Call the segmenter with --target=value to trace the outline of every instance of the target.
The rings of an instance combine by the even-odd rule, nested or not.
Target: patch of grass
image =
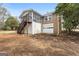
[[[0,39],[0,43],[6,43],[15,41],[15,39]]]
[[[15,31],[0,31],[0,34],[15,34],[17,32]]]

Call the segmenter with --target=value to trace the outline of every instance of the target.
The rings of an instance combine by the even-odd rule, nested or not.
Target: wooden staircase
[[[22,32],[25,27],[27,24],[27,22],[23,20],[20,24],[17,30],[18,35],[19,34],[23,34],[23,32]]]

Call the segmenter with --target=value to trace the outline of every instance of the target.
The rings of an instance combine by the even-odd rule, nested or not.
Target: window
[[[32,13],[29,13],[29,18],[31,21],[32,17]]]
[[[34,15],[34,19],[33,17],[34,21],[40,21],[40,16],[36,15]]]
[[[47,18],[49,22],[49,20],[52,20],[52,16],[50,15],[49,14]]]

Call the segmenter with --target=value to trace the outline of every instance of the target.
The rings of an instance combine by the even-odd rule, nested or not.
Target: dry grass
[[[15,35],[16,31],[1,31],[0,29],[0,34],[13,34],[14,33]]]
[[[54,56],[59,55],[57,56],[62,55],[79,55],[79,45],[78,40],[79,42],[79,37],[77,36],[71,36],[73,35],[68,36],[70,35],[66,36],[65,35],[63,36],[64,35],[58,36],[51,35],[45,34],[39,34],[31,36],[24,35],[12,34],[0,34],[0,54],[1,52],[0,56],[3,52],[3,55],[20,55],[18,56],[23,55],[23,56],[26,55],[31,56],[29,55],[36,56],[43,56],[50,55],[51,56],[56,55]]]

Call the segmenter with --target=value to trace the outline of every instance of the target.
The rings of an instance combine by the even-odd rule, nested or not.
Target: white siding
[[[31,34],[32,34],[32,24],[30,24],[28,28],[28,33]]]
[[[41,32],[41,23],[37,23],[39,22],[35,21],[40,19],[37,19],[41,16],[38,16],[33,13],[32,14],[32,34],[42,33]],[[36,16],[36,17],[35,18],[35,16]],[[38,17],[38,18],[37,18],[37,17]]]
[[[29,29],[27,29],[27,25],[25,28],[24,33],[27,34],[27,30],[29,30],[28,31],[28,34],[32,34],[32,24],[29,24],[28,28]]]
[[[32,34],[42,33],[41,32],[41,23],[38,23],[33,21],[32,24]]]
[[[53,28],[51,29],[43,29],[43,33],[48,33],[53,34]]]
[[[43,33],[53,33],[53,23],[49,23],[51,24],[43,24]]]

